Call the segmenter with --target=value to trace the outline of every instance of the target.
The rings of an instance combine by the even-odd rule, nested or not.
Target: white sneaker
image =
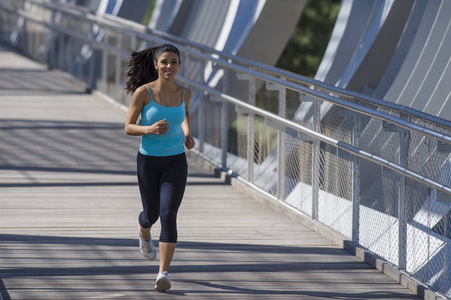
[[[168,272],[164,271],[162,272],[160,272],[157,276],[155,287],[155,290],[157,290],[161,292],[165,292],[167,290],[171,288],[171,283],[169,279]]]
[[[150,236],[149,240],[145,240],[141,237],[140,233],[140,229],[138,225],[138,229],[139,245],[140,251],[145,258],[152,261],[157,259],[157,251],[155,247],[151,238]]]

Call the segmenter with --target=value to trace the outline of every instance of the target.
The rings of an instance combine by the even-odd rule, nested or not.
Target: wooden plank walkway
[[[170,272],[173,288],[163,295],[153,290],[155,276],[158,268],[157,263],[144,260],[138,250],[136,231],[140,200],[135,175],[135,160],[139,138],[128,137],[123,133],[124,112],[101,99],[86,93],[75,83],[58,72],[50,72],[42,66],[3,48],[0,55],[0,299],[274,299],[419,299],[405,288],[320,235],[250,198],[190,161],[188,185],[179,215],[179,243]],[[159,228],[158,224],[151,232],[158,237]]]

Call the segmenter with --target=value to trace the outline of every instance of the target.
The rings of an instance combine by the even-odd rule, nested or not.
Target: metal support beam
[[[247,136],[247,151],[248,173],[248,180],[250,183],[254,183],[253,175],[254,171],[254,154],[255,140],[254,123],[255,125],[254,118],[254,112],[246,111],[248,121],[247,124],[248,135]],[[236,77],[240,80],[246,80],[249,82],[248,93],[248,104],[253,106],[255,105],[256,87],[255,77],[246,74],[238,73]]]
[[[359,206],[358,165],[358,157],[351,155],[347,152],[340,149],[338,149],[338,156],[343,159],[352,162],[352,241],[358,244],[359,240],[359,217],[360,213]],[[349,110],[343,107],[338,107],[337,112],[339,116],[348,117],[352,118],[352,139],[351,144],[356,147],[360,146],[359,145],[359,124],[358,113],[354,111]]]
[[[283,186],[285,174],[285,152],[284,135],[285,127],[277,123],[278,130],[277,153],[278,167],[277,192],[277,197],[279,200],[283,200]],[[282,86],[273,84],[269,82],[266,82],[266,89],[272,91],[278,91],[278,115],[283,118],[287,117],[286,116],[286,88]]]
[[[221,116],[221,164],[223,168],[227,168],[228,139],[229,119],[229,103],[226,101],[222,101]],[[229,84],[230,82],[228,69],[224,69],[222,92],[225,94],[229,94]]]
[[[392,174],[384,168],[384,176],[394,178],[398,178],[398,267],[401,269],[405,269],[406,265],[405,266],[406,249],[405,245],[407,228],[405,222],[405,201],[406,195],[405,191],[406,187],[406,177],[399,174]],[[399,165],[407,168],[407,158],[409,139],[409,130],[388,122],[384,121],[383,126],[384,131],[389,132],[398,132],[399,134],[400,147],[399,154]],[[404,114],[400,114],[400,118],[403,120],[408,121],[408,116]]]

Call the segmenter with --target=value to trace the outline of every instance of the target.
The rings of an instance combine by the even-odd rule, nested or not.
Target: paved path
[[[158,265],[142,259],[137,247],[136,229],[140,203],[135,174],[135,159],[139,138],[127,137],[123,131],[124,112],[97,97],[87,94],[76,84],[63,76],[3,48],[0,56],[0,299],[233,299],[419,299],[405,288],[316,233],[239,192],[191,161],[186,195],[179,214],[179,243],[170,273],[174,288],[162,295],[152,289]],[[159,226],[154,226],[153,235],[158,236]]]

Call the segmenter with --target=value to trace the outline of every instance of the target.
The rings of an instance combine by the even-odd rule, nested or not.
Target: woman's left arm
[[[195,142],[192,136],[191,135],[191,122],[189,110],[190,103],[192,96],[192,91],[188,88],[186,88],[185,93],[185,97],[184,102],[185,100],[185,118],[182,124],[182,130],[184,134],[185,138],[185,145],[187,149],[191,149],[195,146]]]

